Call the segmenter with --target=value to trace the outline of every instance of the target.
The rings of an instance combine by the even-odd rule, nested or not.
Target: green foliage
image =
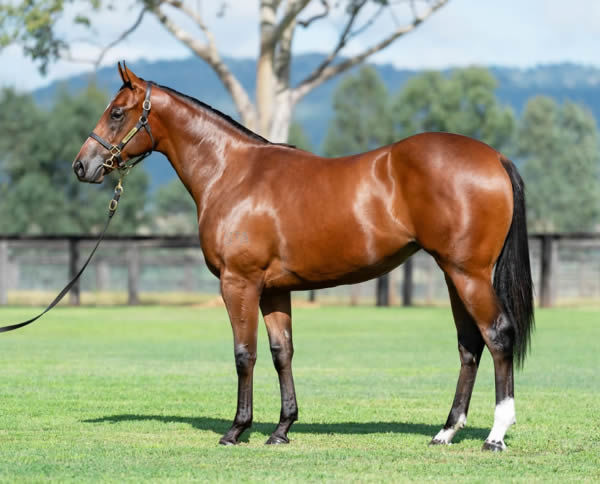
[[[326,156],[339,156],[363,152],[391,142],[395,139],[394,129],[389,104],[389,98],[387,89],[374,68],[365,65],[356,75],[347,76],[343,79],[334,94],[333,106],[335,115],[330,124],[323,150]]]
[[[600,157],[598,153],[599,141],[596,123],[593,116],[582,107],[570,102],[560,106],[552,99],[540,96],[530,100],[526,107],[520,126],[518,145],[519,156],[524,160],[522,171],[527,187],[527,199],[529,223],[534,230],[545,231],[580,231],[593,229],[600,221]]]
[[[196,234],[198,230],[197,209],[193,199],[181,181],[177,178],[157,189],[156,195],[156,204],[154,212],[154,225],[155,231],[165,234]]]
[[[16,94],[13,90],[5,90],[0,97],[0,220],[0,233],[40,233],[47,234],[93,232],[101,228],[106,218],[107,208],[116,181],[113,175],[100,186],[79,183],[70,167],[74,158],[103,111],[107,101],[107,95],[92,85],[77,95],[70,95],[63,91],[59,93],[53,107],[49,112],[39,109],[29,95]],[[132,233],[147,219],[144,208],[148,180],[144,170],[138,167],[127,177],[125,195],[113,222],[113,231]]]
[[[298,122],[292,122],[289,132],[288,139],[289,144],[301,149],[312,152],[314,151],[312,144],[302,127]]]
[[[496,82],[488,70],[480,68],[456,69],[448,76],[438,72],[427,72],[408,81],[392,102],[376,71],[365,66],[357,75],[345,77],[334,94],[334,115],[325,143],[325,155],[332,156],[360,152],[391,142],[399,138],[425,131],[440,131],[458,133],[481,140],[508,155],[516,155],[518,160],[522,160],[522,172],[527,185],[529,221],[531,230],[548,231],[576,231],[593,230],[600,221],[600,164],[598,132],[594,117],[580,106],[569,102],[560,108],[552,99],[539,97],[529,101],[518,127],[511,109],[500,104],[495,94]],[[391,126],[398,130],[395,136]]]
[[[41,73],[45,73],[49,63],[56,61],[69,46],[59,35],[60,30],[58,24],[65,20],[74,24],[61,27],[71,28],[75,25],[89,31],[91,24],[92,15],[102,8],[112,9],[114,5],[114,0],[19,0],[0,3],[0,48],[13,44],[20,45],[26,54],[39,64]],[[72,13],[71,17],[66,18],[66,12]]]
[[[407,136],[425,131],[441,131],[461,134],[481,140],[499,150],[503,150],[510,146],[513,137],[515,124],[513,112],[510,108],[500,104],[495,93],[496,81],[487,69],[475,68],[457,69],[448,77],[438,72],[427,72],[408,81],[395,99],[394,118],[401,136]]]
[[[259,325],[258,357],[254,373],[254,424],[238,448],[223,448],[217,444],[220,434],[228,429],[235,413],[237,384],[230,327],[225,308],[169,307],[154,306],[137,308],[57,308],[36,325],[0,337],[2,375],[0,426],[3,432],[1,482],[301,482],[598,482],[600,478],[600,446],[598,416],[600,393],[599,315],[598,310],[559,309],[538,311],[538,326],[525,370],[515,375],[517,422],[507,433],[508,452],[500,456],[480,451],[494,419],[493,365],[487,349],[482,357],[466,426],[458,433],[450,447],[428,447],[428,442],[442,427],[451,404],[460,365],[450,308],[379,309],[331,307],[294,309],[294,374],[301,416],[290,430],[290,445],[271,447],[263,444],[279,418],[280,393],[263,324]],[[28,311],[10,308],[2,309],[3,321],[22,319]]]

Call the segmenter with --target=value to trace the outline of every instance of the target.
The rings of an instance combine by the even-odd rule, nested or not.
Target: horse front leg
[[[221,291],[229,316],[232,327],[234,339],[234,351],[235,361],[238,378],[238,390],[237,411],[231,428],[218,442],[223,445],[236,445],[240,436],[252,424],[253,412],[253,371],[256,359],[258,307],[260,292],[259,285],[241,276],[225,273],[221,278]]]
[[[281,394],[281,408],[279,424],[265,444],[277,444],[290,443],[287,434],[292,424],[297,420],[298,410],[291,365],[294,350],[292,341],[291,310],[290,292],[273,294],[262,294],[260,306],[267,329],[272,356],[274,365],[278,374]]]

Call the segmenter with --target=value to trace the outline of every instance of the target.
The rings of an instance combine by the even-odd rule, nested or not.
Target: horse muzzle
[[[87,168],[85,163],[78,158],[73,164],[73,170],[79,181],[83,182],[92,183],[102,183],[105,173],[104,168],[102,164],[97,164],[92,170],[88,164]]]

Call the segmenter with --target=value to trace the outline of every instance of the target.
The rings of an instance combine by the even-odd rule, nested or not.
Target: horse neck
[[[201,106],[197,106],[168,92],[168,101],[162,104],[159,114],[161,135],[157,147],[169,160],[181,180],[193,197],[200,213],[203,211],[216,182],[227,176],[238,176],[248,169],[251,149],[265,144],[241,132],[222,117]]]

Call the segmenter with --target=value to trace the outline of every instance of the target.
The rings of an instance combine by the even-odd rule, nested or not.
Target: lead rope
[[[123,189],[122,182],[128,171],[123,173],[116,187],[115,188],[113,197],[109,204],[108,218],[103,229],[100,234],[98,239],[95,245],[87,259],[79,271],[74,277],[56,297],[47,307],[45,310],[33,318],[20,323],[0,327],[0,333],[12,331],[28,325],[36,321],[58,304],[75,284],[83,273],[87,267],[99,246],[105,235],[109,226],[110,222],[118,207],[118,205]]]

